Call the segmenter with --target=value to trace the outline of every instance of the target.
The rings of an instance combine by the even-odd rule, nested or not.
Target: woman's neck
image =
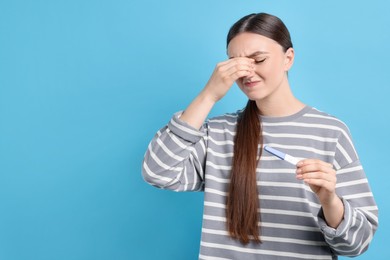
[[[276,93],[262,100],[256,100],[256,104],[260,111],[260,114],[264,116],[277,117],[289,116],[298,112],[304,108],[305,104],[303,103],[294,96],[289,86],[287,86],[280,93]]]

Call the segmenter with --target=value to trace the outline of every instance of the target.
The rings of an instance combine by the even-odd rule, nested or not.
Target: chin
[[[240,88],[241,90],[249,100],[256,101],[262,100],[262,99],[266,98],[269,94],[268,92],[263,89],[253,89],[248,91],[248,90],[241,88],[241,85]]]
[[[256,94],[258,95],[250,95],[246,94],[247,98],[252,101],[258,101],[262,100],[267,96],[260,95]]]

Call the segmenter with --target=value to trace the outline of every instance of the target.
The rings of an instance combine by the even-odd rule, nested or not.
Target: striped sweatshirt
[[[336,118],[309,106],[307,106],[296,114],[284,117],[261,117],[264,138],[263,145],[271,146],[300,159],[307,158],[315,158],[333,164],[337,176],[336,193],[342,200],[345,208],[344,217],[337,229],[329,227],[325,221],[319,200],[307,184],[296,178],[294,166],[264,151],[257,167],[257,182],[260,205],[259,214],[262,244],[251,242],[245,245],[230,237],[226,228],[225,206],[231,168],[237,119],[242,111],[208,119],[199,130],[192,127],[180,120],[180,112],[174,115],[170,122],[157,133],[149,145],[144,158],[142,172],[144,180],[154,186],[175,191],[204,191],[204,208],[199,259],[210,260],[241,259],[249,260],[262,259],[337,259],[337,255],[354,256],[361,254],[367,249],[378,226],[378,209],[363,169],[356,152],[347,126]]]

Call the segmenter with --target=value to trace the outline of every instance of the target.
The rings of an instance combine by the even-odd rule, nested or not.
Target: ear
[[[289,71],[293,64],[295,55],[294,50],[292,47],[290,48],[285,52],[284,57],[284,69],[285,71]]]

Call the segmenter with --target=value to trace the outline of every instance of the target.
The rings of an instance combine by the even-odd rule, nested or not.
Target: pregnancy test
[[[282,152],[278,150],[268,146],[264,146],[264,149],[268,152],[281,159],[282,160],[284,160],[296,166],[299,161],[300,160],[288,154]]]

